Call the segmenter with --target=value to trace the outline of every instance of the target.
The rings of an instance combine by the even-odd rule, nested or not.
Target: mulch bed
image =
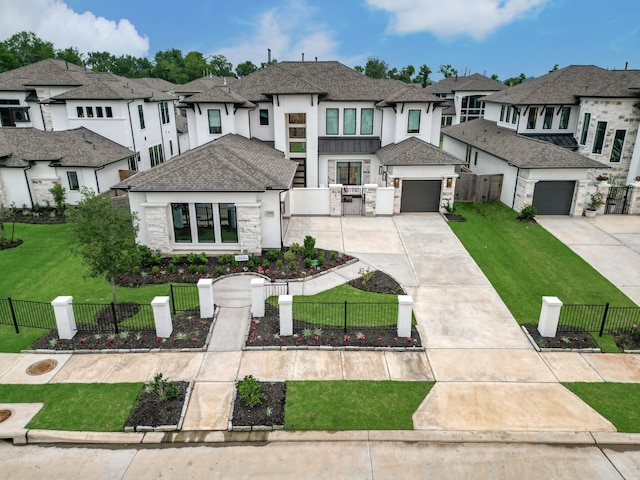
[[[11,241],[5,238],[6,239],[0,239],[0,250],[9,249],[14,248],[20,246],[23,242],[23,240],[19,239],[14,239],[14,241]]]
[[[27,209],[25,208],[17,209],[15,213],[11,218],[7,216],[0,218],[0,220],[6,224],[13,222],[19,223],[36,224],[59,224],[68,222],[65,214],[58,214],[55,208],[49,207],[42,207],[37,210]]]
[[[447,220],[447,221],[460,222],[465,222],[467,221],[465,217],[461,215],[448,213],[444,213],[443,215],[444,215]]]
[[[129,417],[125,423],[125,427],[145,427],[152,427],[178,425],[187,393],[189,383],[182,381],[170,382],[177,386],[180,391],[180,395],[178,397],[164,401],[159,401],[158,396],[154,393],[146,391],[144,385],[136,400],[134,407],[131,411]]]
[[[114,333],[79,330],[73,339],[65,340],[59,339],[56,330],[40,338],[30,346],[33,349],[66,350],[80,351],[85,350],[110,350],[133,349],[201,349],[206,346],[206,341],[213,319],[201,319],[197,309],[185,312],[179,312],[173,318],[173,332],[170,338],[164,338],[156,337],[155,331],[137,331],[121,332],[118,336]]]
[[[377,270],[372,273],[371,278],[366,281],[362,277],[349,281],[349,285],[364,291],[382,294],[404,295],[405,292],[401,285],[390,276],[382,271]]]
[[[593,339],[591,334],[585,331],[577,332],[566,332],[558,331],[555,337],[542,337],[538,331],[537,325],[524,325],[527,331],[539,348],[566,349],[595,349],[599,348]]]
[[[640,337],[636,332],[635,336],[633,331],[616,331],[612,333],[614,338],[616,345],[620,348],[624,350],[640,350]]]
[[[247,407],[237,394],[236,396],[233,408],[232,424],[234,427],[243,426],[284,426],[284,409],[286,393],[286,386],[284,382],[260,382],[263,388],[266,398],[261,404],[253,407]]]

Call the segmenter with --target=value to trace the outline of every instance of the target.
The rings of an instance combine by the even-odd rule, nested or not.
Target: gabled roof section
[[[91,81],[83,85],[51,98],[55,100],[120,100],[143,99],[150,101],[164,101],[175,100],[174,96],[159,90],[152,89],[144,86],[139,83],[134,79],[130,79],[113,75],[104,77],[100,76],[90,76]]]
[[[396,144],[387,145],[376,152],[381,164],[388,166],[404,166],[427,165],[453,165],[464,164],[465,162],[448,153],[443,151],[436,147],[415,137],[411,137]]]
[[[238,80],[233,77],[223,77],[211,76],[209,77],[203,77],[189,82],[185,84],[181,84],[175,85],[172,91],[178,94],[192,94],[206,91],[214,87],[223,86],[229,86]]]
[[[501,82],[477,73],[468,76],[462,76],[448,77],[426,87],[425,90],[434,94],[451,94],[457,91],[475,91],[479,92],[486,91],[500,91],[504,90],[508,87]]]
[[[197,93],[183,100],[183,103],[187,104],[202,103],[229,103],[250,108],[255,106],[255,103],[250,102],[233,91],[227,86],[218,86],[205,91],[206,92]]]
[[[51,59],[47,59],[39,62],[8,71],[0,73],[0,90],[26,90],[30,87],[47,85],[56,86],[78,86],[84,83],[82,79],[87,71],[82,67],[63,60]]]
[[[640,94],[631,87],[640,84],[640,70],[607,70],[591,65],[582,66],[573,65],[524,82],[500,92],[492,94],[484,98],[484,102],[504,103],[514,105],[567,105],[579,103],[579,97],[610,97],[615,98],[640,97]]]
[[[177,85],[164,79],[158,78],[144,77],[146,78],[139,78],[135,79],[136,82],[148,88],[159,90],[165,92],[170,92],[174,91]]]
[[[0,167],[13,167],[24,168],[32,161],[50,161],[60,166],[71,167],[100,167],[130,157],[136,153],[116,143],[83,127],[77,129],[62,131],[43,131],[32,128],[6,128],[0,129],[0,152],[12,154],[8,158],[0,159]]]
[[[255,191],[260,192],[272,189],[287,189],[291,186],[298,163],[285,158],[283,153],[257,140],[253,140],[234,134],[228,134],[176,157],[156,167],[136,174],[114,187],[134,191],[186,192],[191,191]]]
[[[477,119],[456,125],[442,128],[442,134],[458,140],[497,157],[519,168],[607,168],[606,165],[566,149],[544,141],[534,139],[518,134],[513,130],[499,127],[493,122],[483,119]]]

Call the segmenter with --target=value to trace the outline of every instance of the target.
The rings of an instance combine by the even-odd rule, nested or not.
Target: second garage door
[[[570,213],[575,187],[575,181],[540,181],[536,183],[533,198],[533,204],[537,209],[537,214],[544,215],[569,215]]]
[[[403,180],[402,185],[402,194],[400,212],[435,212],[439,211],[440,203],[440,197],[442,182],[441,180]]]

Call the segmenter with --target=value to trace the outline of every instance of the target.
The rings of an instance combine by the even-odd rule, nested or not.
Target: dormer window
[[[420,133],[420,124],[421,110],[412,110],[414,109],[408,111],[408,124],[407,133]]]

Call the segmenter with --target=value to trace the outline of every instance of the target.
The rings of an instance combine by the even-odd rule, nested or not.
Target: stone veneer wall
[[[537,180],[529,180],[518,176],[516,186],[516,192],[514,201],[513,210],[519,212],[527,205],[531,205],[533,200],[534,191]]]
[[[8,197],[6,193],[6,186],[5,188],[1,175],[0,178],[0,206],[8,206],[9,204]]]
[[[260,254],[262,249],[261,242],[261,231],[260,204],[236,204],[237,221],[240,250],[243,253],[251,253]]]
[[[169,253],[171,250],[170,241],[171,237],[169,217],[169,204],[142,204],[141,207],[144,208],[144,215],[146,219],[146,223],[148,246],[151,250],[157,250],[164,253]]]
[[[364,184],[365,206],[365,216],[370,217],[376,217],[377,193],[378,184]]]
[[[456,177],[447,177],[452,179],[451,186],[447,188],[447,178],[443,178],[442,185],[440,204],[440,212],[443,213],[447,211],[442,205],[449,205],[453,206],[455,199],[455,195]]]
[[[590,182],[587,180],[578,180],[577,183],[577,188],[575,189],[570,214],[572,216],[580,216],[582,215],[586,205],[586,201],[588,196],[587,193]]]
[[[342,215],[342,184],[329,184],[330,192],[330,216],[334,217],[338,217]]]
[[[633,190],[630,195],[630,199],[629,214],[640,215],[640,182],[636,182],[631,184]]]
[[[581,101],[580,116],[576,130],[576,138],[579,143],[583,125],[585,113],[591,113],[591,118],[586,143],[578,147],[578,153],[603,163],[603,165],[612,167],[594,173],[594,177],[602,173],[608,174],[610,178],[617,175],[624,183],[627,177],[635,144],[637,140],[638,130],[640,123],[640,111],[633,106],[637,99],[612,100],[598,99],[588,99]],[[616,130],[626,130],[626,134],[620,163],[610,163],[609,161]],[[592,149],[598,121],[606,121],[607,125],[602,155],[593,154]]]
[[[398,188],[394,188],[393,209],[393,215],[400,214],[401,203],[402,189],[402,179],[398,179],[399,181],[399,186]],[[390,178],[390,184],[393,185],[394,179],[395,178]]]
[[[54,203],[54,199],[52,194],[48,190],[58,183],[59,183],[58,179],[30,179],[32,197],[34,204],[37,203],[42,206],[46,205],[47,200],[52,204]]]

